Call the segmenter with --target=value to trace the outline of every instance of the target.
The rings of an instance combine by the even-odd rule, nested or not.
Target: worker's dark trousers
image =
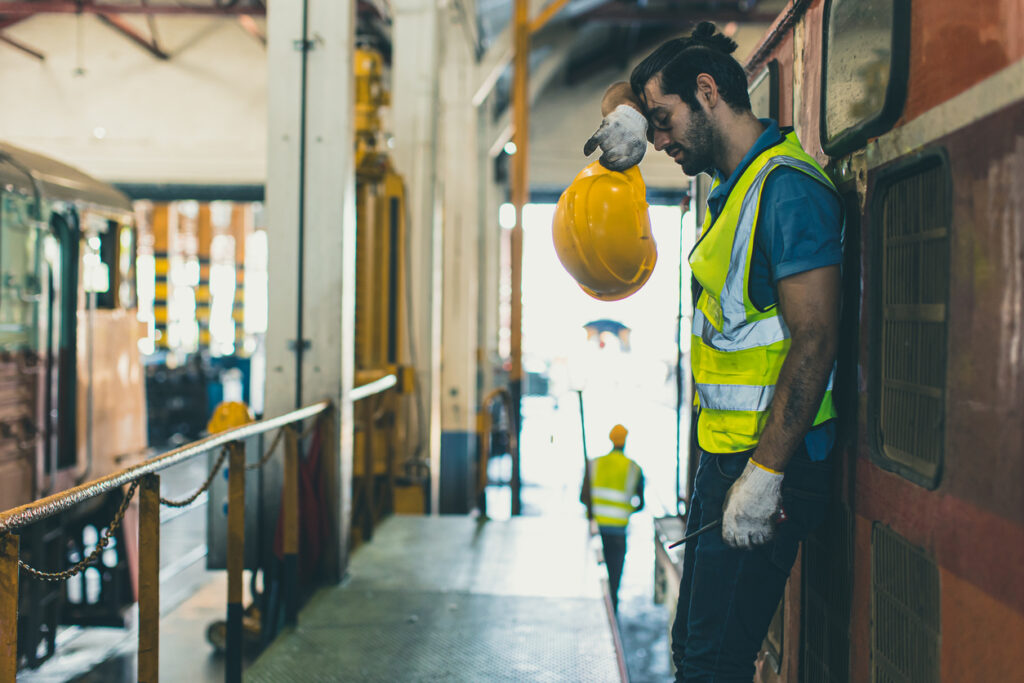
[[[830,461],[811,462],[802,444],[786,469],[782,492],[787,521],[778,525],[773,540],[752,550],[733,549],[725,545],[719,529],[703,534],[694,548],[686,547],[676,615],[672,631],[672,654],[676,669],[676,680],[688,683],[751,683],[755,660],[783,592],[800,543],[824,518],[830,492]],[[702,451],[686,528],[691,531],[721,517],[726,492],[743,471],[751,453],[718,455]]]
[[[602,528],[601,533],[604,560],[607,568],[609,580],[609,588],[613,609],[617,612],[618,593],[623,569],[626,550],[626,538],[625,529],[605,532]]]

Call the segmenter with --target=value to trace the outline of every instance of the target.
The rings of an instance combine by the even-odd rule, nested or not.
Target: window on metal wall
[[[823,149],[831,156],[840,156],[862,146],[869,137],[878,136],[890,129],[901,113],[905,99],[908,67],[909,25],[909,0],[828,0],[825,12],[824,60],[820,130]]]
[[[42,291],[40,241],[40,234],[33,217],[33,201],[30,197],[5,192],[0,194],[0,347],[7,349],[36,349],[37,343],[38,307],[35,303]]]
[[[777,60],[772,60],[764,68],[751,84],[748,91],[750,99],[752,112],[759,118],[771,118],[778,121],[780,117],[779,108],[779,64]]]
[[[950,269],[950,192],[948,171],[941,157],[933,156],[908,168],[899,169],[880,181],[881,199],[875,218],[879,235],[881,269],[878,296],[877,353],[878,383],[874,392],[874,411],[879,444],[878,463],[921,485],[932,488],[938,484],[944,456],[949,273]]]

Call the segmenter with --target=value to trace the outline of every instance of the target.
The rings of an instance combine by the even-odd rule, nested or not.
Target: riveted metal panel
[[[872,613],[871,630],[872,680],[878,683],[935,683],[939,682],[940,614],[940,591],[938,567],[930,556],[884,525],[876,523],[872,531]]]

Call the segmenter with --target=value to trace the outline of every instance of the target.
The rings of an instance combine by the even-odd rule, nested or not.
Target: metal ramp
[[[281,634],[244,675],[246,681],[276,683],[287,681],[350,681],[383,682],[442,681],[615,682],[626,679],[601,589],[602,566],[597,563],[586,520],[532,517],[482,523],[467,517],[394,516],[380,526],[372,542],[359,548],[352,560],[348,582],[318,591],[300,614],[298,626]]]

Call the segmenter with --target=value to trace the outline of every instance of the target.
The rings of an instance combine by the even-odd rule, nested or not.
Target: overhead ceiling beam
[[[744,23],[771,23],[778,17],[778,12],[752,11],[745,12],[737,9],[720,8],[714,9],[682,4],[672,9],[661,9],[647,10],[635,4],[629,4],[618,0],[605,4],[579,16],[581,20],[592,22],[608,22],[628,24],[657,24],[668,27],[687,27],[704,20],[728,22],[732,21]]]
[[[44,54],[26,45],[7,36],[0,34],[0,41],[41,61],[45,61],[46,58]]]
[[[45,13],[82,13],[105,14],[184,15],[265,15],[266,11],[264,5],[248,3],[221,7],[213,5],[147,5],[141,2],[137,4],[118,4],[107,2],[97,2],[85,1],[80,4],[72,0],[45,0],[38,2],[18,2],[4,1],[0,2],[0,15],[19,16],[28,16]]]
[[[552,80],[560,73],[568,58],[572,48],[572,41],[564,40],[554,44],[552,52],[538,65],[531,70],[528,89],[528,100],[531,107],[536,102],[540,95]],[[497,156],[512,137],[513,129],[511,107],[507,107],[493,127],[497,134],[489,146],[489,152],[492,157]]]
[[[28,18],[23,16],[19,16],[17,17],[5,17],[0,20],[0,30],[2,30],[20,22]]]
[[[497,36],[484,54],[478,61],[475,71],[476,84],[472,101],[475,107],[481,106],[493,89],[501,75],[507,69],[513,58],[512,35],[514,26],[512,22]],[[544,0],[531,0],[530,13],[534,18],[530,24],[531,33],[536,34],[548,25],[551,19],[567,4],[568,0],[553,0],[543,7]]]
[[[156,39],[155,34],[152,38],[148,38],[140,33],[123,19],[119,16],[100,13],[96,15],[98,19],[134,42],[158,59],[165,60],[170,59],[170,55],[161,49]]]

